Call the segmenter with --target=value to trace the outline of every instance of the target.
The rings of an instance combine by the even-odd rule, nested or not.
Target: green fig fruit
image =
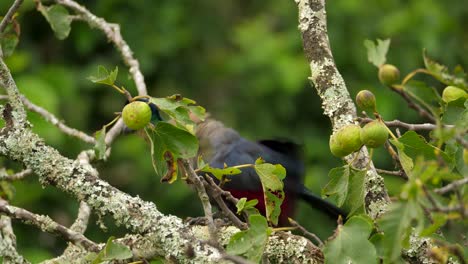
[[[127,127],[134,130],[138,130],[146,126],[150,122],[152,113],[150,106],[145,102],[139,101],[135,101],[128,104],[123,108],[122,115],[123,121]]]
[[[385,85],[390,86],[397,83],[399,81],[400,77],[400,73],[398,69],[394,65],[388,64],[384,64],[379,67],[378,77],[381,83]]]
[[[448,86],[443,90],[442,95],[442,99],[445,103],[449,103],[453,101],[455,101],[462,98],[467,99],[468,97],[468,93],[464,91],[464,90],[454,86]]]
[[[367,90],[361,90],[356,96],[356,103],[359,108],[365,111],[371,112],[375,112],[376,110],[376,99],[374,95],[371,91]]]
[[[343,127],[337,131],[330,137],[330,141],[329,143],[331,152],[335,156],[339,157],[343,157],[348,155],[360,149],[362,145],[360,138],[360,130],[361,130],[360,126],[354,124],[350,124]]]
[[[363,144],[371,148],[375,148],[379,147],[385,143],[388,138],[389,133],[386,126],[381,122],[377,120],[375,120],[371,122],[366,124],[362,129],[360,134],[360,138]]]

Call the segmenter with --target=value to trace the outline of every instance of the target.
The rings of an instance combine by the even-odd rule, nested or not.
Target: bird
[[[325,213],[332,218],[336,220],[339,216],[346,217],[346,212],[329,202],[320,198],[305,187],[303,183],[305,171],[301,148],[299,145],[285,140],[266,140],[252,141],[243,137],[235,130],[226,126],[221,122],[213,118],[208,113],[204,120],[199,119],[196,115],[190,113],[190,118],[196,124],[195,135],[199,142],[198,156],[191,163],[196,167],[196,161],[199,156],[213,168],[221,168],[246,164],[254,164],[259,157],[268,163],[282,165],[286,171],[283,188],[285,195],[281,208],[281,213],[279,219],[279,224],[285,226],[288,222],[288,217],[293,217],[298,199],[303,200],[312,207]],[[228,181],[223,184],[223,189],[230,192],[236,199],[245,198],[249,200],[258,199],[256,207],[264,216],[266,211],[262,184],[253,167],[241,168],[241,174],[231,176]],[[153,124],[164,120],[161,116],[159,108],[153,103],[149,103],[152,114],[151,120]],[[128,128],[123,128],[125,134],[133,131]],[[149,102],[147,98],[139,98],[138,101]]]
[[[304,186],[303,181],[305,171],[301,148],[298,144],[283,140],[267,140],[251,141],[241,136],[238,132],[231,128],[227,127],[221,122],[210,117],[203,121],[198,120],[195,134],[199,141],[199,148],[198,155],[202,157],[211,167],[218,168],[222,168],[226,165],[231,166],[246,164],[254,164],[258,158],[262,158],[265,162],[273,164],[281,164],[286,170],[286,176],[283,182],[284,186],[285,198],[281,206],[281,212],[279,220],[280,225],[286,225],[288,222],[288,217],[293,217],[298,199],[303,200],[312,207],[318,209],[334,219],[338,219],[338,216],[346,217],[346,213],[332,203],[322,199]],[[227,190],[235,197],[239,199],[244,197],[248,200],[254,199],[258,199],[257,209],[263,214],[265,214],[265,207],[263,189],[259,178],[253,168],[242,168],[240,174],[234,175],[223,185],[223,189]]]

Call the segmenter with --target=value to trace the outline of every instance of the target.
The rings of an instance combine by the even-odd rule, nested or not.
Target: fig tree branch
[[[182,159],[178,162],[185,171],[188,178],[195,186],[198,195],[203,207],[205,216],[207,220],[208,224],[209,231],[212,242],[216,245],[218,244],[218,239],[216,227],[214,223],[212,209],[210,201],[204,186],[199,176],[195,172],[191,166],[188,160]]]
[[[0,23],[0,33],[2,33],[5,29],[8,24],[9,23],[10,23],[12,18],[15,13],[19,8],[21,5],[23,1],[24,0],[15,0],[11,7],[10,8],[5,15]]]
[[[59,129],[65,134],[70,136],[75,137],[87,143],[95,144],[95,140],[94,137],[90,136],[83,132],[73,128],[67,126],[64,122],[59,120],[56,116],[49,112],[45,109],[35,104],[28,100],[25,96],[21,96],[22,101],[25,107],[29,110],[37,113],[43,117],[47,121]]]
[[[384,121],[385,124],[389,127],[400,127],[404,128],[408,130],[418,131],[419,130],[433,130],[437,128],[437,126],[436,125],[431,123],[415,124],[406,123],[399,120],[394,120],[392,121]],[[373,121],[375,119],[358,117],[357,120],[361,123],[365,124]],[[454,126],[445,126],[448,128],[452,128]]]
[[[26,264],[30,263],[22,257],[16,250],[16,237],[13,231],[11,224],[11,220],[9,217],[0,215],[0,254],[3,258],[4,263],[11,263]],[[0,203],[4,200],[0,199]]]
[[[135,256],[143,256],[149,258],[159,256],[170,259],[175,259],[184,263],[218,263],[223,257],[223,253],[216,248],[204,244],[197,238],[192,230],[177,217],[163,214],[157,209],[154,203],[144,201],[140,198],[131,196],[110,185],[98,177],[98,173],[89,163],[64,157],[56,150],[48,145],[37,134],[33,133],[27,124],[16,85],[2,59],[0,57],[0,84],[5,87],[10,96],[10,102],[13,106],[6,105],[1,114],[5,120],[6,126],[0,129],[0,155],[4,156],[9,159],[18,161],[38,175],[40,183],[44,185],[51,185],[73,196],[79,201],[86,202],[95,213],[100,216],[110,215],[118,226],[123,226],[132,232],[136,233],[137,239],[132,241],[139,246],[130,247]],[[280,259],[287,261],[297,259],[315,262],[323,258],[321,251],[315,247],[305,238],[293,236],[281,237],[274,236],[269,238],[265,256],[272,261]],[[86,252],[70,250],[70,255],[63,256],[70,261],[75,261],[77,256],[86,257]],[[232,231],[220,235],[226,242],[236,231]],[[192,254],[188,253],[187,248],[191,249]]]
[[[324,112],[330,119],[334,130],[335,131],[348,124],[354,123],[354,121],[357,116],[355,106],[347,89],[346,85],[335,64],[328,37],[326,19],[325,0],[295,0],[298,7],[299,21],[299,28],[302,37],[304,52],[309,64],[311,72],[309,79],[316,90],[321,99]],[[366,175],[366,210],[371,217],[375,218],[383,213],[389,202],[389,198],[385,188],[383,179],[376,171],[370,158],[366,147],[362,147],[359,153],[359,157],[355,161],[354,165],[358,168],[365,169],[369,168]],[[353,156],[350,155],[345,158],[349,163],[353,160]]]
[[[402,89],[391,87],[393,91],[400,95],[407,103],[409,107],[415,110],[421,116],[428,119],[430,121],[434,123],[435,123],[436,120],[435,119],[429,112],[417,103]]]
[[[65,6],[73,11],[85,21],[88,23],[91,28],[97,28],[105,34],[109,41],[113,43],[119,52],[125,64],[130,68],[129,71],[134,81],[139,95],[147,95],[146,85],[144,81],[144,77],[140,69],[138,60],[135,59],[132,51],[120,33],[120,26],[117,24],[110,23],[102,18],[96,16],[83,6],[72,0],[56,0],[56,3]]]
[[[468,177],[465,177],[465,178],[458,180],[451,182],[453,183],[448,184],[445,186],[434,190],[435,193],[440,194],[444,194],[451,191],[455,190],[457,188],[466,184],[468,184]]]
[[[223,212],[235,226],[242,230],[248,229],[248,225],[240,220],[228,207],[225,202],[221,196],[223,193],[228,192],[230,196],[231,194],[227,191],[225,191],[220,188],[214,181],[210,176],[205,176],[204,178],[208,192],[210,193],[210,195],[215,201]]]
[[[6,171],[5,169],[0,169],[0,181],[2,180],[9,181],[13,181],[20,180],[24,178],[32,173],[32,170],[28,169],[23,170],[19,172],[9,175]]]
[[[50,217],[42,215],[38,215],[21,208],[9,205],[4,201],[0,203],[0,213],[10,217],[10,218],[19,220],[26,224],[35,226],[45,232],[54,234],[59,235],[66,240],[71,242],[76,245],[80,245],[84,247],[88,251],[96,252],[100,250],[97,244],[92,241],[88,239],[83,235],[53,221]]]

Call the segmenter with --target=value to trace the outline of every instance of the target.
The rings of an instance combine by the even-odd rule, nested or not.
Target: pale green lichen
[[[430,264],[434,264],[439,263],[430,257],[429,251],[431,247],[431,242],[429,238],[425,238],[419,237],[415,234],[416,230],[413,228],[409,241],[409,248],[403,251],[403,257],[411,263]]]
[[[312,245],[312,243],[306,239],[298,236],[294,236],[289,233],[278,235],[274,235],[270,237],[269,242],[266,247],[265,252],[268,256],[269,263],[322,263],[323,259],[323,255],[319,249]]]

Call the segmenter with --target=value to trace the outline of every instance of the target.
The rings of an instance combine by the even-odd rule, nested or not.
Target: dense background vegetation
[[[139,59],[151,95],[159,97],[179,93],[196,100],[217,118],[251,139],[274,138],[287,138],[303,144],[307,166],[306,185],[318,193],[327,181],[328,170],[342,161],[331,156],[327,146],[331,127],[328,120],[323,116],[319,101],[307,78],[310,73],[302,51],[300,35],[297,29],[297,10],[293,1],[249,1],[142,1],[101,0],[99,1],[80,1],[96,14],[120,25],[123,35]],[[353,97],[360,89],[369,89],[375,93],[379,101],[379,110],[385,118],[417,122],[418,117],[406,107],[400,107],[405,103],[379,84],[375,67],[368,63],[363,43],[364,39],[392,38],[388,61],[398,66],[403,74],[422,65],[421,50],[426,47],[430,56],[451,67],[460,64],[466,69],[468,65],[468,6],[459,0],[442,2],[426,0],[400,1],[383,0],[379,1],[337,0],[328,4],[329,35],[336,62]],[[98,64],[110,68],[119,65],[121,75],[118,81],[133,92],[133,85],[115,51],[100,33],[79,22],[73,22],[71,36],[64,41],[56,39],[45,19],[35,9],[32,1],[25,1],[19,16],[22,31],[19,47],[7,62],[20,89],[30,100],[56,114],[68,124],[91,134],[113,118],[115,112],[121,109],[124,99],[108,87],[96,85],[85,79],[96,72]],[[151,168],[149,149],[144,140],[136,136],[124,136],[114,143],[110,160],[98,166],[102,177],[119,188],[148,200],[154,201],[163,212],[185,217],[201,215],[201,207],[192,190],[180,181],[170,186],[161,184]],[[77,202],[51,187],[44,189],[34,180],[15,183],[17,195],[11,203],[38,213],[46,213],[62,224],[69,225],[77,211]],[[60,251],[64,245],[61,240],[20,223],[15,228],[18,238],[19,250],[33,262]],[[30,117],[36,131],[65,155],[74,158],[82,149],[90,147],[61,133],[32,112]],[[299,209],[297,220],[310,230],[325,238],[330,234],[335,224],[303,205]],[[106,234],[92,224],[86,235],[101,242],[122,231],[110,225]],[[383,152],[377,152],[377,166],[389,169],[393,166],[388,156]],[[0,15],[5,13],[11,1],[0,1]],[[398,185],[398,178],[385,178],[390,188]]]

